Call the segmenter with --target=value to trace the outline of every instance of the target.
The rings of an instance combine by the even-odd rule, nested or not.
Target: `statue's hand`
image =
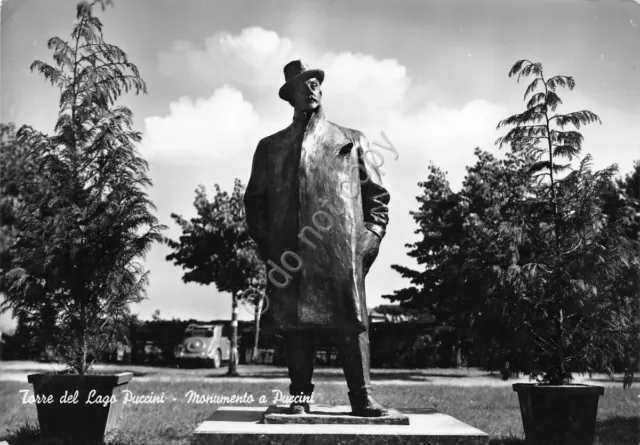
[[[375,233],[369,229],[365,228],[366,231],[365,244],[363,251],[366,252],[370,250],[378,250],[380,245],[381,241],[380,237]]]
[[[375,260],[378,254],[381,241],[380,237],[372,231],[365,228],[366,234],[364,239],[363,252],[363,266],[364,274],[366,275],[369,269]]]

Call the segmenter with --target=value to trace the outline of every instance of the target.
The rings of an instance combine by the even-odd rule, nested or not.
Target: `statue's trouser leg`
[[[367,331],[357,334],[343,333],[338,337],[342,340],[338,342],[342,359],[344,372],[349,390],[349,398],[354,415],[369,417],[380,417],[388,414],[388,410],[373,399],[372,394],[372,389],[370,381],[370,351],[369,336]]]
[[[313,331],[309,330],[298,330],[294,331],[286,332],[282,335],[285,349],[290,380],[290,394],[296,396],[302,395],[310,397],[313,393],[314,387],[312,383],[313,370],[315,354],[315,347],[313,335]],[[292,406],[297,405],[302,406],[305,411],[309,412],[309,403],[297,403],[293,402]]]
[[[370,349],[368,332],[365,331],[359,334],[347,333],[340,333],[338,336],[338,347],[342,360],[344,372],[348,387],[351,392],[358,392],[363,390],[369,392],[371,388],[370,379]]]

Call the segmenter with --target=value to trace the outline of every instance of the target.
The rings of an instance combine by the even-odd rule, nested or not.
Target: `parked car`
[[[174,356],[177,366],[183,366],[190,364],[203,364],[215,368],[219,368],[223,360],[229,360],[231,351],[229,338],[223,334],[224,325],[220,324],[189,324],[184,333],[182,341],[176,348]]]
[[[134,344],[131,350],[131,362],[135,364],[146,365],[165,365],[170,359],[171,346],[151,340],[137,340]]]

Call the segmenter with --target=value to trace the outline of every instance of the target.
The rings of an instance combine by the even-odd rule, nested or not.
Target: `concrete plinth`
[[[351,406],[313,405],[310,406],[310,412],[303,415],[296,415],[286,414],[289,410],[289,406],[284,406],[270,405],[264,414],[262,423],[271,424],[296,424],[300,423],[313,424],[350,424],[373,425],[409,425],[409,418],[393,408],[389,408],[389,415],[381,417],[360,417],[351,415]]]
[[[194,431],[192,445],[301,445],[339,445],[343,444],[360,445],[486,445],[489,439],[487,434],[456,419],[432,409],[402,409],[398,410],[409,418],[409,425],[386,425],[338,424],[334,423],[318,424],[266,424],[262,422],[266,407],[220,407]]]

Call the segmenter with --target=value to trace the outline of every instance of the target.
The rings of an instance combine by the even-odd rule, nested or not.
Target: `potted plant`
[[[5,295],[3,309],[10,309],[43,345],[51,347],[68,368],[63,372],[29,375],[38,403],[38,416],[42,435],[100,439],[116,426],[122,411],[122,392],[132,377],[131,372],[106,375],[89,372],[93,363],[127,324],[129,305],[143,300],[148,274],[137,261],[144,256],[154,241],[161,241],[162,228],[150,211],[153,207],[144,189],[150,185],[147,163],[138,155],[135,145],[142,135],[132,129],[132,113],[128,108],[114,105],[122,91],[146,92],[146,87],[137,70],[121,49],[103,41],[101,21],[91,12],[97,2],[105,9],[110,0],[97,0],[92,3],[82,2],[77,5],[77,20],[69,42],[57,37],[48,40],[55,64],[34,61],[31,67],[60,89],[60,107],[54,135],[45,135],[26,125],[18,131],[16,143],[23,149],[3,152],[3,165],[10,154],[20,157],[2,186],[13,193],[12,213],[15,231],[4,250],[0,282],[0,289]]]
[[[603,195],[614,186],[612,178],[617,169],[615,165],[594,173],[590,169],[590,157],[586,156],[576,169],[556,163],[561,156],[570,159],[579,155],[583,138],[579,132],[564,129],[601,121],[594,113],[586,110],[564,114],[555,111],[562,102],[556,92],[558,87],[575,87],[573,78],[566,76],[544,77],[541,64],[520,59],[512,68],[508,76],[536,77],[526,90],[527,110],[502,121],[497,127],[512,126],[509,132],[496,142],[500,145],[509,144],[514,153],[523,156],[531,181],[528,196],[516,203],[500,207],[496,221],[478,226],[477,236],[485,240],[485,248],[468,262],[487,271],[489,293],[482,314],[499,314],[503,329],[511,334],[500,338],[512,371],[527,372],[536,383],[515,383],[513,388],[518,394],[526,439],[531,442],[552,443],[591,443],[594,437],[598,400],[605,390],[601,387],[572,383],[574,373],[612,372],[612,361],[635,343],[634,317],[638,312],[637,291],[640,273],[637,242],[625,235],[634,223],[631,208],[622,204],[613,209],[605,207]],[[568,170],[568,174],[560,178],[560,173]]]

